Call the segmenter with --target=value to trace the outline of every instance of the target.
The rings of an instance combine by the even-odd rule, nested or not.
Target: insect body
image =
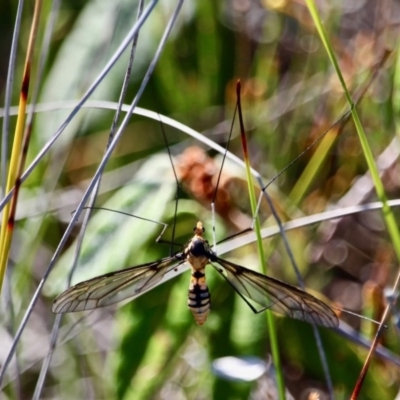
[[[188,305],[198,325],[203,325],[210,311],[210,294],[206,283],[205,268],[207,264],[211,264],[224,278],[251,308],[254,313],[259,313],[265,310],[270,309],[293,318],[319,325],[333,328],[338,326],[338,318],[330,307],[310,294],[296,287],[222,259],[216,256],[203,236],[204,230],[202,223],[198,222],[194,231],[194,236],[182,250],[169,257],[156,261],[110,273],[82,282],[66,290],[55,299],[52,309],[53,313],[63,313],[93,309],[116,303],[125,299],[137,297],[157,284],[167,272],[176,269],[187,261],[191,267],[191,279],[188,296]],[[261,305],[262,309],[256,309],[250,301]]]
[[[188,305],[197,323],[200,325],[204,324],[210,311],[210,294],[206,283],[205,268],[214,254],[211,250],[206,240],[202,237],[204,229],[201,223],[199,222],[194,230],[195,235],[191,240],[186,248],[185,253],[187,257],[187,260],[191,267],[191,280],[188,295]]]

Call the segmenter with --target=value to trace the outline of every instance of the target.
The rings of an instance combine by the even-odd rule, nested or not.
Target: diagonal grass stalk
[[[49,348],[47,355],[43,363],[33,396],[33,400],[36,400],[40,398],[51,361],[58,336],[60,324],[63,316],[57,315],[55,320],[53,326]],[[136,36],[134,36],[132,43],[131,52],[124,79],[122,85],[118,106],[114,116],[110,130],[107,147],[111,142],[117,127],[126,93],[130,77],[139,34],[139,31]],[[77,267],[83,241],[88,223],[91,215],[91,211],[88,211],[85,215],[78,239],[73,262],[68,279],[68,287],[71,286],[72,277]],[[100,188],[101,176],[100,176],[88,203],[88,207],[92,209],[94,205]],[[137,20],[143,12],[143,0],[140,0],[138,7]]]
[[[163,37],[139,89],[131,105],[129,110],[108,149],[80,202],[73,217],[68,226],[34,294],[19,327],[9,352],[0,372],[0,384],[4,377],[8,366],[14,354],[19,341],[45,283],[69,236],[93,190],[96,185],[96,183],[119,140],[145,88],[159,58],[182,5],[182,2],[179,2],[174,13],[165,30]],[[147,7],[138,21],[134,26],[130,33],[133,37],[144,22],[157,1],[153,0]],[[122,52],[125,47],[130,43],[127,38],[121,45],[119,49]],[[60,134],[65,127],[65,125],[58,130]],[[111,61],[108,65],[110,69],[112,65]],[[85,94],[88,96],[90,91]],[[74,109],[75,113],[79,110]],[[91,90],[94,90],[93,85]]]
[[[89,98],[104,79],[128,46],[133,38],[137,33],[148,18],[158,1],[159,0],[152,0],[148,5],[139,19],[121,42],[119,46],[110,59],[78,102],[74,104],[73,109],[68,116],[59,127],[50,140],[44,145],[39,153],[25,171],[21,178],[21,182],[24,182],[34,170],[38,164],[48,152],[76,115],[84,104]],[[14,190],[12,186],[0,203],[0,212],[10,200]],[[128,111],[131,109],[128,106]]]

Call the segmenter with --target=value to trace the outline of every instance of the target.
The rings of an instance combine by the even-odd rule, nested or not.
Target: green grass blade
[[[348,90],[328,37],[326,33],[314,1],[312,0],[306,0],[306,3],[328,55],[334,67],[343,88],[347,101],[351,108],[351,113],[368,167],[378,197],[382,203],[382,211],[384,220],[398,260],[400,260],[400,234],[393,214],[388,204],[384,186],[382,181],[364,130],[356,108],[351,96]],[[362,370],[356,384],[351,399],[357,399],[363,383],[367,372],[369,368],[371,357],[375,350],[379,338],[383,331],[383,326],[391,306],[390,303],[385,310],[382,317],[382,323],[377,332],[369,353],[366,359]],[[400,280],[400,273],[399,273],[393,286],[393,291],[397,290]]]
[[[256,235],[258,252],[260,261],[261,269],[264,274],[266,273],[266,264],[261,233],[261,228],[258,216],[256,215],[257,205],[256,196],[254,190],[253,180],[251,172],[251,168],[248,151],[240,101],[240,94],[241,86],[239,80],[237,83],[237,96],[238,112],[240,124],[241,136],[244,158],[247,182],[252,212],[254,217],[254,230]],[[277,387],[279,395],[279,399],[285,399],[285,388],[279,351],[277,333],[274,316],[270,310],[266,310],[266,314],[273,361],[276,369],[276,373]]]

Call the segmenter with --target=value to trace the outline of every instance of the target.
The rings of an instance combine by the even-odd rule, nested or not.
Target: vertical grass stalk
[[[375,187],[376,193],[382,204],[382,212],[398,261],[400,261],[400,236],[394,216],[388,204],[383,184],[380,178],[378,169],[358,114],[351,96],[348,90],[330,42],[325,30],[316,6],[314,0],[305,0],[318,32],[339,79],[351,109],[351,113],[366,161]],[[389,303],[383,314],[380,325],[373,342],[370,350],[356,384],[351,399],[357,398],[369,367],[370,361],[384,328],[384,323],[392,305]],[[400,270],[393,285],[393,292],[396,291],[400,281]]]
[[[3,210],[0,237],[0,294],[6,270],[14,227],[16,209],[18,198],[19,189],[21,184],[21,178],[28,149],[30,136],[29,131],[23,144],[26,113],[26,108],[28,97],[33,53],[39,24],[42,0],[36,0],[35,5],[27,51],[24,68],[20,93],[19,108],[11,157],[6,187],[6,195],[15,185],[15,190],[11,202],[6,204]]]
[[[251,168],[243,120],[241,105],[241,84],[239,79],[236,88],[237,96],[238,112],[240,127],[242,145],[243,151],[249,195],[251,207],[254,218],[254,230],[256,235],[259,258],[262,272],[266,275],[266,263],[262,240],[260,223],[256,212],[257,208],[257,204],[251,171]],[[270,340],[272,356],[276,372],[276,380],[279,399],[285,399],[285,388],[279,351],[277,335],[274,316],[270,310],[266,310],[268,328]]]

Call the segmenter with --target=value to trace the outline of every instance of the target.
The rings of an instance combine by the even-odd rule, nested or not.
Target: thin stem
[[[241,138],[245,164],[246,168],[246,174],[250,200],[254,221],[254,230],[256,234],[259,257],[262,271],[265,275],[266,272],[266,265],[261,233],[261,228],[259,219],[256,213],[257,205],[250,165],[249,155],[248,151],[244,125],[243,120],[240,95],[241,95],[241,85],[239,80],[236,87],[239,120],[240,126]],[[276,369],[277,386],[280,400],[285,399],[285,386],[283,377],[282,368],[279,352],[278,340],[274,317],[271,311],[267,309],[266,314],[273,361]]]

